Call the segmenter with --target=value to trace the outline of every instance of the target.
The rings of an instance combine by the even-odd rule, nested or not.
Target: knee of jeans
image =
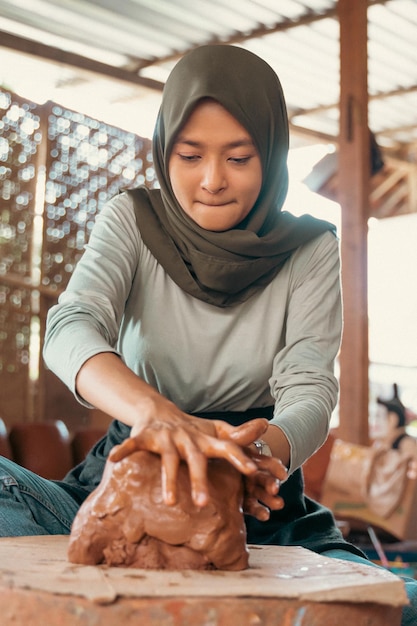
[[[18,483],[14,477],[8,474],[0,473],[0,486],[2,491],[6,490],[8,491],[13,487],[18,487]]]
[[[26,468],[22,467],[10,460],[5,458],[0,457],[0,490],[8,489],[15,487],[19,488],[20,485],[25,483],[25,477],[28,472]]]
[[[0,475],[0,501],[1,499],[5,505],[6,501],[22,502],[23,498],[18,484],[15,478],[9,475]]]

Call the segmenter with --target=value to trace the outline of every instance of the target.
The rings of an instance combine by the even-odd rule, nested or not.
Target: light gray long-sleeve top
[[[336,403],[338,388],[332,367],[339,348],[342,321],[341,315],[339,245],[335,236],[329,231],[298,248],[272,282],[243,303],[225,308],[213,306],[184,293],[172,280],[143,243],[137,227],[132,202],[125,193],[110,200],[98,216],[87,247],[58,303],[49,311],[44,351],[45,364],[76,394],[75,379],[82,365],[97,353],[113,351],[121,356],[129,368],[186,412],[243,411],[252,408],[275,405],[273,422],[285,432],[291,447],[291,472],[301,465],[324,441],[327,435],[331,413]]]

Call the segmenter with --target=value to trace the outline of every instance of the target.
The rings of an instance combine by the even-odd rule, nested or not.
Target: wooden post
[[[341,254],[344,315],[344,331],[340,359],[340,413],[339,436],[348,441],[361,444],[368,443],[369,430],[368,425],[368,323],[367,290],[367,231],[370,165],[368,118],[367,57],[367,3],[362,0],[339,0],[338,5],[340,28],[340,126],[339,149],[339,200],[342,212]]]

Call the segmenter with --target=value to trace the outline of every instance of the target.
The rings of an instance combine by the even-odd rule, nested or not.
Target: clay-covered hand
[[[247,456],[251,458],[255,462],[257,467],[256,471],[249,474],[244,475],[244,485],[245,489],[243,506],[244,512],[255,517],[261,521],[266,521],[270,516],[270,510],[278,510],[284,508],[284,501],[278,494],[281,482],[287,479],[288,475],[287,470],[281,460],[275,457],[260,455],[257,450],[251,444],[261,436],[250,438],[251,431],[248,427],[246,430],[232,431],[229,436],[244,449]],[[267,421],[264,433],[268,429],[269,423]],[[252,423],[248,421],[247,426]],[[252,420],[258,422],[261,420]]]
[[[188,466],[193,500],[197,506],[205,506],[209,500],[207,476],[207,462],[209,458],[222,458],[227,460],[245,476],[259,472],[259,463],[252,458],[244,446],[261,437],[268,427],[268,421],[262,418],[256,419],[235,428],[222,420],[208,420],[191,416],[177,409],[173,409],[164,419],[156,417],[145,424],[140,423],[132,428],[131,437],[112,450],[109,456],[111,461],[116,462],[138,450],[146,450],[159,454],[161,458],[163,497],[167,505],[175,504],[178,469],[181,461],[185,461]]]
[[[257,471],[249,475],[244,476],[244,497],[243,508],[245,513],[253,516],[261,521],[265,521],[269,519],[271,510],[281,510],[284,506],[284,501],[279,495],[279,488],[282,481],[286,480],[287,476],[287,470],[279,459],[269,456],[260,455],[255,451],[247,448],[247,454],[253,458],[257,465]]]

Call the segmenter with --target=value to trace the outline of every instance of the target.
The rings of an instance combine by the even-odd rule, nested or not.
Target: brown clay
[[[199,508],[192,502],[190,484],[187,465],[181,463],[178,474],[177,503],[171,506],[164,504],[162,493],[160,456],[146,451],[138,451],[115,463],[108,460],[101,483],[82,505],[73,523],[67,556],[72,563],[94,564],[155,569],[211,569],[240,570],[248,567],[248,550],[246,544],[246,532],[242,510],[243,486],[241,474],[222,458],[208,461],[208,474],[210,501],[206,507]]]

